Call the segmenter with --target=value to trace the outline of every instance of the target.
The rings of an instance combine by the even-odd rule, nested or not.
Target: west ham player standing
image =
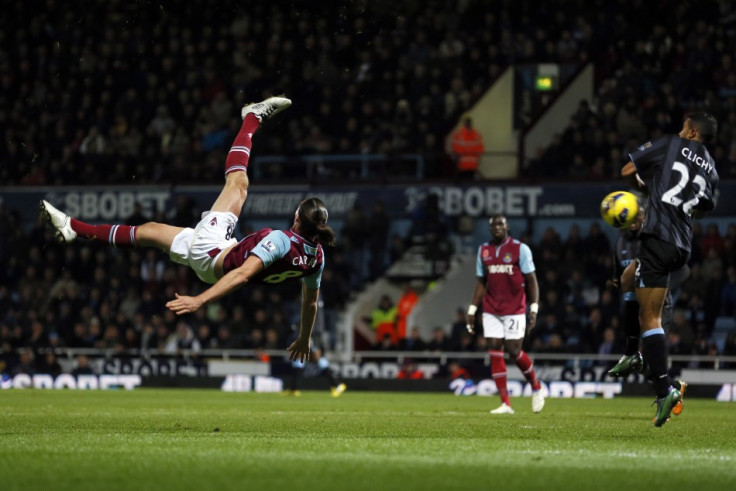
[[[706,113],[698,112],[687,117],[679,134],[667,136],[643,145],[629,155],[630,161],[622,168],[621,175],[631,180],[632,184],[648,192],[647,213],[641,235],[641,248],[636,260],[634,275],[635,293],[640,306],[639,318],[642,331],[642,348],[644,360],[649,366],[656,394],[657,412],[653,422],[658,428],[668,421],[673,408],[682,397],[680,391],[671,385],[668,375],[668,354],[665,335],[661,322],[663,304],[668,291],[670,275],[688,262],[692,244],[692,219],[714,209],[716,188],[719,180],[714,161],[705,147],[717,134],[717,123],[714,117]]]
[[[504,349],[514,361],[533,388],[532,409],[536,414],[543,409],[545,401],[530,358],[521,348],[525,334],[533,329],[537,319],[539,291],[531,250],[527,245],[510,237],[506,216],[496,214],[488,221],[492,240],[479,246],[476,264],[477,282],[468,311],[468,329],[472,334],[478,304],[483,300],[483,313],[482,322],[484,335],[488,340],[492,376],[497,387],[502,403],[492,414],[514,414],[507,388],[506,363],[504,359]],[[528,324],[526,315],[527,299],[530,300]]]
[[[218,198],[194,229],[149,222],[139,226],[113,225],[91,225],[68,216],[45,201],[41,202],[41,216],[55,228],[57,237],[62,242],[71,242],[78,236],[94,241],[108,243],[117,248],[155,247],[169,254],[172,261],[190,266],[200,279],[213,285],[196,297],[177,295],[165,305],[179,315],[192,312],[249,282],[273,284],[300,279],[302,283],[300,331],[297,339],[287,348],[293,361],[309,359],[311,335],[317,312],[317,303],[324,262],[322,244],[334,245],[335,234],[327,224],[328,213],[322,201],[316,198],[309,198],[301,202],[295,212],[293,226],[288,230],[262,229],[237,242],[232,234],[247,196],[248,184],[247,167],[252,145],[251,138],[262,122],[289,107],[292,101],[282,97],[271,97],[261,102],[244,106],[241,112],[243,123],[228,154],[225,165],[225,184]]]

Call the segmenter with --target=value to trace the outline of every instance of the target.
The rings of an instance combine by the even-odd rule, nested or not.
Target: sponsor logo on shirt
[[[514,271],[513,269],[513,265],[509,264],[504,264],[500,265],[488,265],[488,274],[504,274],[513,275]]]
[[[651,147],[652,145],[651,141],[645,143],[639,147],[638,146],[638,150],[642,151],[646,149],[647,148]]]

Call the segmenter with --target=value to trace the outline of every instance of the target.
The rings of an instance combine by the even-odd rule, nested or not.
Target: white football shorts
[[[526,323],[526,314],[504,315],[496,315],[488,313],[483,313],[482,320],[483,325],[484,337],[489,338],[494,338],[512,340],[523,339],[525,335]]]
[[[202,214],[202,218],[195,228],[186,228],[176,235],[171,245],[169,253],[171,261],[191,267],[200,279],[206,283],[213,284],[217,281],[214,270],[218,258],[226,248],[238,242],[232,236],[238,217],[231,212],[217,212],[207,211]]]

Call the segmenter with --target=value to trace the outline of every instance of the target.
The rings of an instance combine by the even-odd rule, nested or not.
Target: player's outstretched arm
[[[304,361],[309,360],[311,350],[310,343],[312,332],[314,326],[318,308],[319,289],[310,289],[302,282],[300,329],[297,339],[287,348],[290,360],[295,360]]]
[[[194,312],[206,303],[216,300],[239,287],[263,269],[263,261],[257,256],[251,254],[241,266],[227,273],[213,285],[199,295],[193,297],[176,294],[176,298],[168,302],[165,306],[179,315]]]

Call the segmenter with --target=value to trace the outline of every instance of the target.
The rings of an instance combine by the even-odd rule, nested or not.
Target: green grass
[[[496,397],[458,397],[448,394],[425,394],[349,392],[335,400],[326,392],[305,392],[300,399],[277,394],[225,393],[214,390],[57,391],[28,389],[0,391],[0,490],[226,489],[268,490],[277,489],[417,490],[436,489],[523,489],[527,490],[584,489],[628,491],[637,489],[736,490],[736,404],[687,399],[684,413],[661,428],[652,427],[650,400],[635,398],[570,400],[549,398],[542,414],[532,414],[528,397],[514,399],[517,415],[489,415],[488,410],[499,405]]]

